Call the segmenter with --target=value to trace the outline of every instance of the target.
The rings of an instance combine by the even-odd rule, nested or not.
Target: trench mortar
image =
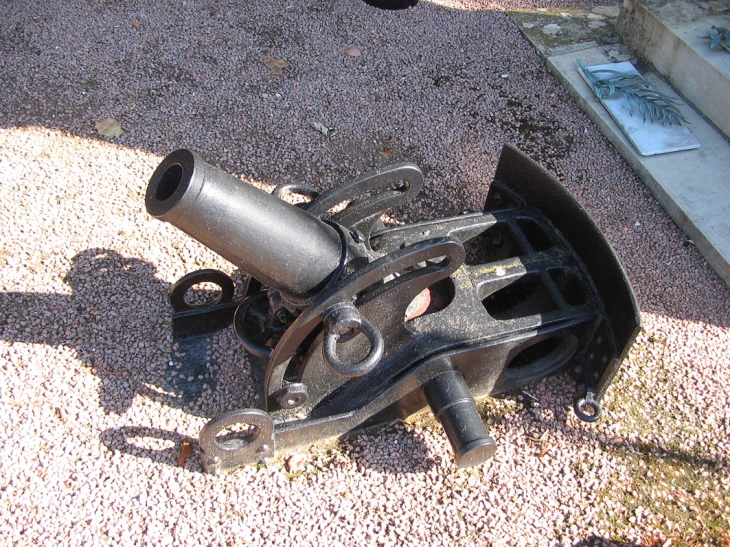
[[[193,339],[232,325],[249,356],[260,407],[235,410],[212,419],[199,434],[203,468],[212,474],[256,462],[293,447],[400,420],[428,406],[444,428],[459,467],[475,466],[489,459],[497,449],[475,405],[475,398],[520,392],[530,384],[566,369],[574,376],[575,412],[582,421],[596,421],[601,415],[600,401],[640,328],[640,315],[630,284],[613,250],[586,211],[548,172],[512,146],[504,146],[483,210],[449,218],[399,226],[386,226],[380,217],[390,209],[409,202],[423,187],[423,175],[415,164],[399,163],[369,172],[322,194],[303,185],[284,184],[269,195],[213,167],[186,149],[170,153],[154,172],[146,192],[146,208],[152,216],[171,223],[246,272],[242,301],[234,301],[234,282],[219,270],[201,270],[187,275],[173,286],[170,299],[173,309],[173,332],[176,339]],[[205,281],[220,286],[220,298],[210,305],[194,306],[185,301],[186,290]],[[288,193],[302,194],[308,201],[294,206],[281,199]]]

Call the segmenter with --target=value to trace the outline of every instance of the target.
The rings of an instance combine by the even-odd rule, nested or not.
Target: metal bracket
[[[171,289],[170,300],[173,310],[173,335],[175,339],[186,338],[214,332],[230,325],[236,308],[240,303],[233,301],[235,286],[233,280],[226,274],[217,270],[208,269],[191,272],[176,282]],[[185,294],[191,287],[203,283],[211,283],[220,287],[221,293],[217,300],[209,305],[197,306],[189,304],[185,301]]]

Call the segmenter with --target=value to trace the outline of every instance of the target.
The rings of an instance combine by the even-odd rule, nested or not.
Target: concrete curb
[[[548,67],[567,89],[571,95],[621,154],[680,228],[685,232],[718,275],[730,286],[730,175],[730,146],[715,129],[694,111],[687,107],[682,110],[690,121],[689,127],[702,145],[699,149],[647,157],[639,155],[615,122],[577,72],[576,59],[580,57],[586,65],[610,62],[598,47],[585,49],[546,58]],[[659,91],[671,93],[671,89],[654,74],[644,74]]]
[[[625,0],[615,28],[624,43],[641,57],[650,61],[655,68],[726,135],[730,137],[730,54],[720,48],[709,50],[709,40],[702,40],[697,37],[709,34],[713,25],[723,27],[730,23],[730,14],[712,16],[698,6],[685,1],[663,2]]]
[[[681,109],[690,122],[689,128],[701,144],[699,149],[652,156],[641,156],[636,150],[578,73],[577,59],[581,59],[586,66],[613,62],[605,53],[609,47],[592,41],[548,48],[524,33],[545,60],[549,69],[614,146],[676,223],[693,242],[706,261],[730,288],[730,146],[723,135],[688,104]],[[652,82],[658,91],[677,95],[658,74],[642,71],[643,75]],[[625,49],[621,44],[615,44],[615,49]],[[521,21],[515,20],[519,27]]]

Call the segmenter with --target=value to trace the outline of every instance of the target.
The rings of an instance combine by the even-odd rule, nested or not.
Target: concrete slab
[[[649,62],[727,136],[730,136],[730,53],[719,47],[714,50],[709,49],[709,41],[697,37],[711,34],[711,26],[730,28],[730,0],[694,3],[683,0],[625,0],[616,25],[616,30],[624,43],[640,56]]]
[[[641,156],[630,142],[612,117],[595,96],[578,71],[577,58],[587,65],[595,65],[624,59],[619,57],[633,57],[627,47],[620,43],[599,43],[603,40],[570,41],[571,35],[568,25],[560,26],[567,29],[562,43],[557,43],[551,38],[546,40],[538,33],[533,32],[525,34],[545,60],[550,70],[562,83],[581,107],[618,150],[679,227],[686,233],[709,264],[730,287],[730,145],[721,133],[688,105],[681,109],[690,122],[689,128],[700,143],[700,148],[656,156]],[[528,32],[536,27],[529,24],[537,20],[545,25],[549,23],[525,12],[513,12],[509,14],[524,33],[524,24],[528,22]],[[653,83],[658,91],[675,94],[669,85],[656,73],[642,66],[642,74]],[[575,38],[591,38],[590,34],[583,33],[581,29]]]
[[[704,118],[689,107],[684,107],[683,112],[689,120],[692,131],[702,146],[698,149],[657,156],[641,156],[636,150],[579,74],[577,68],[576,57],[577,53],[585,64],[601,64],[609,61],[600,47],[554,56],[547,59],[548,66],[592,120],[610,140],[677,224],[695,244],[702,255],[729,287],[730,280],[730,145]],[[659,92],[672,93],[671,88],[654,73],[644,73]]]

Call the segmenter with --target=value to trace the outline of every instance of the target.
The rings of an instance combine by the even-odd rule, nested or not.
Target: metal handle
[[[332,220],[350,230],[357,230],[365,241],[369,240],[371,232],[383,213],[391,208],[411,201],[420,191],[423,185],[423,174],[416,165],[408,163],[398,163],[368,172],[316,197],[303,207],[311,214],[320,217],[333,207],[344,201],[350,202],[346,208],[333,216]],[[406,181],[403,185],[394,189],[390,187],[398,181]]]
[[[369,200],[363,201],[362,205],[367,204],[366,211],[361,212],[360,219],[379,211],[383,212],[389,208],[408,202],[423,188],[423,174],[417,166],[411,163],[396,163],[363,174],[351,180],[316,197],[307,208],[308,212],[316,216],[321,216],[331,208],[343,201],[353,200],[366,193],[378,190],[384,191],[384,193],[374,196],[380,204],[373,209],[373,202]],[[408,181],[405,186],[397,190],[387,191],[391,184],[401,180]]]
[[[170,293],[170,302],[175,313],[210,307],[220,303],[226,304],[232,300],[235,288],[234,283],[230,277],[224,273],[217,270],[209,269],[205,269],[192,272],[179,279],[173,286]],[[211,283],[216,285],[221,289],[221,293],[216,300],[207,304],[201,306],[197,306],[189,304],[185,301],[185,295],[188,289],[198,284]]]
[[[600,403],[596,400],[595,393],[589,388],[585,396],[577,399],[574,402],[574,411],[579,419],[586,422],[591,423],[598,421],[600,419],[602,412]]]
[[[276,187],[272,193],[276,198],[283,199],[288,194],[297,194],[305,196],[311,202],[317,199],[320,193],[312,188],[305,185],[293,183],[285,183]]]
[[[347,377],[356,377],[364,375],[375,368],[383,356],[385,344],[381,333],[350,304],[342,304],[331,308],[326,313],[324,319],[324,326],[325,330],[323,348],[323,358],[328,367],[339,375]],[[338,340],[348,340],[354,337],[357,333],[363,333],[368,339],[371,346],[367,356],[362,360],[353,364],[347,364],[340,360],[336,351]]]
[[[454,451],[456,464],[462,468],[471,467],[485,462],[493,456],[497,447],[495,442],[489,434],[476,408],[474,399],[464,377],[459,371],[451,370],[438,375],[425,384],[423,391],[434,415],[443,427]]]
[[[228,412],[208,422],[200,432],[199,444],[203,453],[201,460],[205,471],[214,474],[255,462],[274,455],[274,423],[272,418],[267,412],[257,409],[248,408]],[[221,441],[217,437],[226,431],[237,426],[250,426],[253,430],[248,434],[225,441]]]

